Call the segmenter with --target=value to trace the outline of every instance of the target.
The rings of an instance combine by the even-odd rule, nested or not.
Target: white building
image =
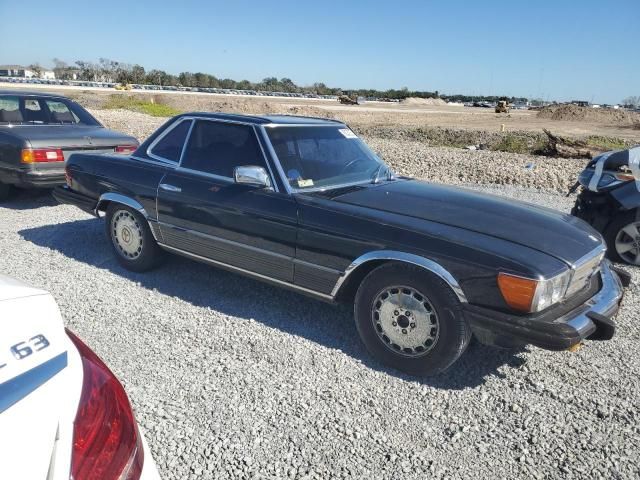
[[[14,77],[29,78],[33,78],[35,75],[33,71],[27,68],[17,65],[0,65],[0,77]]]
[[[39,76],[32,70],[28,67],[24,67],[19,65],[0,65],[0,77],[34,78],[51,79],[55,79],[55,74],[52,70],[42,69]]]

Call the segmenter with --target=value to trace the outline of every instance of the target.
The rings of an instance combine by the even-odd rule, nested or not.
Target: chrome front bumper
[[[582,339],[587,338],[595,333],[599,328],[598,320],[594,320],[595,314],[608,318],[613,317],[617,312],[624,293],[624,289],[621,281],[617,274],[612,270],[610,262],[604,259],[600,272],[602,283],[602,288],[598,293],[578,308],[559,318],[553,323],[564,323],[576,330]]]
[[[465,314],[475,335],[481,342],[494,345],[510,347],[520,345],[530,344],[549,350],[565,350],[573,347],[586,339],[597,340],[607,340],[612,338],[615,332],[615,325],[612,318],[617,312],[624,293],[623,282],[608,260],[604,260],[600,269],[601,287],[598,293],[583,303],[556,318],[552,309],[538,317],[507,314],[484,308],[470,305],[465,305]]]

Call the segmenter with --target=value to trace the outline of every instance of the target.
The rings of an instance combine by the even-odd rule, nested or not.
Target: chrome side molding
[[[421,256],[398,251],[384,250],[367,252],[359,257],[351,263],[337,281],[332,291],[331,296],[336,298],[344,283],[354,271],[367,262],[380,260],[404,262],[418,266],[440,277],[453,291],[461,303],[468,303],[466,296],[458,282],[449,271],[436,262]]]
[[[281,280],[265,275],[226,263],[201,256],[178,248],[161,243],[158,243],[159,246],[166,250],[213,266],[222,268],[233,272],[237,272],[253,278],[261,280],[315,297],[328,302],[334,302],[333,296],[328,295],[285,281]]]

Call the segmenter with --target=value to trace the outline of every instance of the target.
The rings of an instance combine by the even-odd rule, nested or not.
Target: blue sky
[[[256,81],[268,76],[289,77],[302,86],[317,81],[344,88],[402,88],[472,94],[519,95],[549,99],[582,99],[615,104],[630,95],[640,95],[640,0],[526,1],[522,0],[372,1],[357,0],[312,2],[278,1],[155,1],[141,0],[89,2],[0,0],[0,63],[39,63],[50,66],[53,56],[72,62],[78,59],[97,60],[100,56],[172,72],[201,71],[223,77]]]

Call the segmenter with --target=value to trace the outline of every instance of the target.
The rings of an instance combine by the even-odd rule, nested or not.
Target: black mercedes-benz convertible
[[[106,214],[106,232],[119,263],[134,271],[146,271],[158,265],[165,250],[238,272],[329,301],[353,303],[357,328],[367,349],[381,361],[412,374],[432,374],[445,370],[464,352],[473,333],[483,343],[509,347],[530,344],[553,350],[571,349],[587,339],[610,340],[616,327],[610,318],[616,313],[629,277],[604,259],[605,245],[600,234],[577,218],[548,209],[457,188],[396,176],[345,124],[330,120],[288,116],[259,117],[213,113],[192,113],[173,117],[129,156],[73,154],[66,165],[67,185],[53,192],[60,202],[73,204],[96,215]]]

